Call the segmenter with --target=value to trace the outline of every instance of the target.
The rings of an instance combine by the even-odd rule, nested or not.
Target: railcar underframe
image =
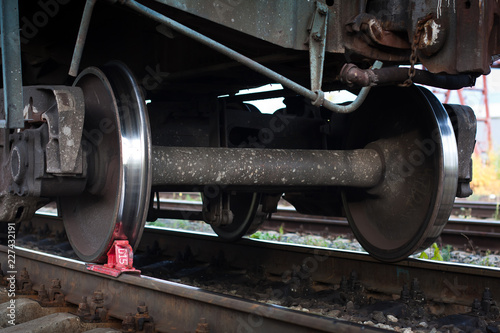
[[[38,208],[55,199],[74,250],[85,261],[102,262],[114,240],[127,238],[134,249],[138,244],[146,221],[163,217],[204,220],[225,240],[234,241],[258,228],[263,219],[274,211],[282,194],[299,212],[321,215],[345,215],[363,248],[380,260],[397,261],[433,243],[449,218],[454,198],[469,196],[476,125],[473,110],[463,105],[442,105],[429,89],[414,84],[453,89],[473,85],[478,76],[487,74],[500,53],[500,8],[497,1],[383,0],[281,0],[271,1],[213,0],[85,1],[69,0],[3,0],[1,6],[1,37],[3,84],[1,126],[0,222],[18,222],[30,219]],[[203,212],[163,211],[153,200],[157,192],[194,191],[203,193]],[[286,107],[265,115],[247,101],[283,96]],[[325,98],[324,92],[344,89],[358,95],[352,103],[337,104]],[[282,90],[238,96],[240,90],[280,82]]]

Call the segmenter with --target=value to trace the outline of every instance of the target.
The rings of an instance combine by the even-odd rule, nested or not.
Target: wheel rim
[[[60,198],[60,205],[66,231],[70,242],[77,255],[83,260],[93,262],[104,262],[108,251],[115,239],[128,239],[133,249],[137,247],[141,238],[149,204],[151,181],[151,152],[150,133],[145,104],[136,81],[126,66],[117,62],[106,64],[102,71],[96,68],[87,68],[77,78],[74,85],[82,88],[85,99],[86,116],[84,137],[87,141],[84,151],[87,155],[89,163],[89,179],[86,191],[78,197]]]
[[[458,161],[456,143],[452,125],[444,108],[434,95],[425,88],[413,86],[409,88],[390,87],[374,89],[361,108],[352,115],[352,126],[346,149],[370,148],[378,150],[385,165],[385,175],[380,184],[370,189],[345,189],[342,193],[343,203],[349,223],[356,237],[365,250],[378,259],[385,261],[399,261],[420,250],[427,248],[439,236],[447,221],[452,209],[457,187]]]

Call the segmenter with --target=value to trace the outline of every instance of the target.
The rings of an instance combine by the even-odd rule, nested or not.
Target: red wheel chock
[[[108,260],[107,264],[102,265],[94,264],[86,264],[86,269],[110,276],[117,277],[122,273],[134,273],[139,274],[142,272],[133,267],[133,252],[132,248],[127,240],[115,240],[112,246],[107,254]]]

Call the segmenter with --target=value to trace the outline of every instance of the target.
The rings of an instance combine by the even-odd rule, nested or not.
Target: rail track
[[[49,283],[55,276],[60,279],[67,302],[77,305],[81,303],[84,296],[90,298],[96,290],[101,290],[104,296],[103,304],[108,316],[122,321],[126,319],[127,313],[136,313],[138,303],[145,302],[157,332],[189,331],[194,332],[200,324],[204,324],[204,317],[209,326],[220,332],[238,332],[253,326],[258,332],[274,332],[284,330],[291,332],[307,332],[316,331],[320,332],[357,331],[377,331],[362,326],[298,312],[286,309],[213,293],[177,283],[143,276],[123,275],[116,279],[88,271],[83,262],[57,257],[18,247],[16,255],[18,267],[25,267],[33,278],[34,288],[39,287],[41,283]],[[0,257],[5,265],[7,260],[6,247],[0,247]]]
[[[107,316],[119,322],[137,313],[138,304],[144,301],[154,322],[155,329],[159,332],[316,332],[374,332],[384,328],[405,327],[425,322],[430,331],[432,327],[476,325],[478,320],[492,327],[500,324],[495,301],[500,295],[500,269],[474,267],[457,264],[447,264],[411,259],[395,263],[382,263],[363,253],[289,245],[246,239],[233,243],[224,242],[214,236],[192,232],[183,232],[147,227],[135,258],[135,265],[144,275],[124,275],[114,278],[88,271],[83,262],[55,256],[20,247],[16,248],[16,266],[19,271],[25,267],[29,273],[34,289],[39,291],[41,284],[49,285],[54,278],[58,278],[67,303],[81,307],[82,297],[87,297],[88,303],[96,290],[102,290],[102,304]],[[61,240],[62,222],[56,216],[37,216],[28,227],[24,227],[18,236],[19,246],[33,246],[40,250],[56,249],[67,257],[69,246]],[[7,265],[7,247],[0,247],[0,260],[5,273]],[[487,314],[481,307],[471,310],[476,299],[491,305]],[[385,323],[374,319],[376,313],[384,315]]]
[[[500,250],[500,221],[492,220],[497,209],[497,203],[466,201],[456,201],[452,215],[441,235],[441,243],[459,248],[483,251],[495,251]],[[272,214],[270,218],[266,219],[260,228],[264,230],[281,230],[285,232],[302,232],[321,235],[347,235],[352,238],[352,231],[345,218],[308,215],[299,214],[292,208],[280,206],[277,212]],[[200,216],[201,204],[195,201],[161,199],[159,208],[173,212],[192,212],[186,216]]]

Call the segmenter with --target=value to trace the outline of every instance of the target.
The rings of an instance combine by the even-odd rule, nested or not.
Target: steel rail
[[[452,215],[458,216],[462,215],[466,215],[476,219],[489,218],[494,217],[498,204],[494,202],[472,201],[463,201],[457,200],[454,204]],[[173,209],[175,210],[196,208],[196,210],[201,209],[201,203],[198,201],[193,201],[178,199],[165,199],[161,198],[160,203],[164,209]],[[278,211],[294,211],[294,208],[287,208],[279,207]],[[464,211],[470,209],[470,212]]]
[[[416,278],[429,301],[456,304],[470,306],[475,298],[479,298],[486,287],[490,289],[493,295],[500,295],[500,268],[483,267],[460,264],[412,259],[408,259],[395,263],[381,262],[365,253],[308,246],[304,246],[250,239],[246,238],[234,243],[225,242],[215,236],[194,232],[182,232],[154,227],[146,228],[140,247],[144,250],[147,245],[157,243],[163,252],[174,256],[185,251],[188,244],[193,255],[199,261],[210,262],[215,254],[224,253],[227,262],[236,268],[247,269],[251,267],[260,267],[269,274],[282,276],[296,268],[305,265],[313,281],[338,286],[342,277],[348,277],[354,270],[357,274],[360,282],[367,291],[391,295],[399,295],[404,284],[409,284]],[[459,291],[453,289],[453,285],[460,286]]]
[[[154,320],[157,332],[171,332],[175,330],[194,331],[200,318],[205,318],[214,330],[224,332],[377,332],[382,330],[367,326],[291,310],[278,306],[269,305],[214,293],[197,288],[149,277],[124,274],[117,278],[95,273],[87,270],[84,262],[58,257],[23,248],[17,247],[15,251],[16,255],[16,267],[26,267],[34,284],[34,289],[50,282],[55,276],[61,280],[62,290],[68,303],[78,304],[84,296],[90,296],[97,288],[104,292],[106,307],[110,316],[124,320],[126,313],[135,313],[138,301],[145,301]],[[3,267],[7,267],[7,246],[0,246],[0,261]]]
[[[488,220],[473,218],[450,218],[441,235],[441,240],[443,244],[447,244],[459,247],[472,247],[476,250],[500,250],[500,221]],[[327,233],[331,235],[352,235],[352,232],[346,219],[341,217],[320,216],[312,215],[304,215],[297,212],[292,208],[279,207],[277,212],[272,214],[270,218],[265,220],[261,227],[264,230],[277,230],[281,228],[286,232],[309,232],[315,234],[320,234]],[[194,220],[201,218],[201,203],[195,201],[160,199],[160,209],[170,212],[169,218],[180,218],[188,216]],[[477,209],[480,217],[486,215],[488,211],[491,212],[490,217],[494,212],[496,205],[482,202],[456,202],[454,206],[454,211],[459,213],[461,207],[470,208],[474,213]],[[187,215],[185,212],[191,212]],[[156,201],[154,206],[157,207]]]
[[[251,239],[246,238],[234,243],[226,242],[211,234],[152,227],[146,227],[138,250],[146,253],[154,243],[163,256],[177,257],[179,253],[185,253],[187,245],[195,260],[202,262],[212,262],[214,257],[223,252],[226,260],[232,267],[244,269],[259,267],[265,270],[267,274],[282,276],[298,267],[305,265],[313,281],[338,286],[342,277],[348,277],[353,271],[357,272],[359,280],[366,290],[387,295],[399,295],[404,284],[409,284],[417,277],[428,300],[433,302],[470,306],[475,298],[480,298],[485,288],[489,288],[494,297],[500,297],[500,268],[488,267],[414,259],[408,259],[394,263],[380,262],[365,253],[308,246],[304,246]],[[53,226],[53,230],[63,228],[60,218],[45,216],[36,216],[38,229],[45,224]],[[137,259],[135,263],[141,268]]]
[[[470,216],[474,218],[491,218],[498,214],[499,203],[494,202],[472,201],[465,201],[457,200],[455,202],[452,214],[456,216],[465,215]]]

